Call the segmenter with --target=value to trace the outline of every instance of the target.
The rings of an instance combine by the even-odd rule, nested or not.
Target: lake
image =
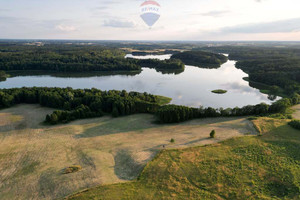
[[[171,103],[181,105],[197,107],[202,106],[207,107],[209,106],[217,108],[222,107],[224,108],[257,104],[263,102],[270,104],[272,101],[268,99],[268,95],[263,94],[257,89],[250,87],[248,82],[242,79],[249,76],[241,70],[235,67],[235,61],[228,61],[217,69],[202,69],[198,67],[190,66],[186,66],[185,71],[179,74],[163,74],[153,69],[143,68],[141,73],[131,74],[98,74],[81,77],[58,77],[55,75],[19,75],[9,78],[5,81],[0,83],[0,88],[31,87],[57,87],[88,88],[97,88],[103,90],[122,90],[144,92],[171,97],[173,99]],[[169,59],[171,55],[132,56],[127,54],[127,57],[142,59],[153,58],[162,59]],[[214,94],[211,91],[216,89],[224,89],[229,91],[225,94]]]

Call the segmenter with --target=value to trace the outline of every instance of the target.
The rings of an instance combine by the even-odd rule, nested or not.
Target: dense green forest
[[[171,54],[180,53],[180,51],[174,50],[156,50],[156,52],[154,48],[153,51],[140,51],[128,52],[135,56],[145,56],[150,54],[153,55],[160,55]]]
[[[69,72],[80,72],[103,71],[140,71],[142,66],[147,67],[154,68],[158,70],[184,70],[184,64],[178,60],[161,61],[157,60],[151,61],[142,61],[134,59],[126,59],[124,50],[110,48],[99,45],[94,45],[50,44],[42,46],[24,45],[21,43],[12,44],[8,43],[0,43],[0,70],[10,71],[13,70],[41,70],[46,71]]]
[[[79,89],[75,90],[71,88],[40,88],[34,87],[31,88],[0,89],[0,108],[6,108],[20,103],[39,104],[46,107],[56,108],[61,109],[54,112],[46,117],[46,122],[53,124],[60,123],[65,123],[73,120],[86,118],[99,117],[105,114],[110,114],[115,117],[138,113],[147,113],[156,114],[160,122],[165,123],[171,123],[180,122],[196,118],[215,117],[219,117],[257,115],[264,115],[276,113],[284,113],[288,107],[300,103],[300,95],[296,94],[291,98],[284,98],[274,103],[270,106],[263,103],[253,106],[251,105],[240,108],[214,109],[210,107],[206,108],[192,108],[183,106],[171,105],[160,105],[161,98],[147,93],[143,93],[120,91],[103,91],[96,89]]]
[[[0,108],[6,108],[20,103],[39,104],[42,106],[61,109],[46,117],[46,121],[52,124],[63,122],[68,122],[76,119],[98,117],[106,113],[110,113],[115,117],[137,113],[155,113],[159,106],[159,102],[161,99],[157,96],[145,93],[130,92],[122,91],[103,91],[95,89],[79,89],[75,90],[71,88],[26,88],[4,89],[0,89]]]
[[[7,75],[4,71],[0,71],[0,82],[3,81],[5,81],[7,77]]]
[[[138,63],[137,64],[143,67],[154,68],[158,71],[161,72],[168,72],[173,73],[171,72],[179,73],[184,71],[185,70],[185,66],[183,62],[181,60],[172,58],[172,59],[165,60],[151,59],[146,59],[134,60]]]
[[[179,59],[188,65],[198,66],[204,68],[217,68],[227,61],[227,57],[221,54],[212,53],[203,51],[187,51],[185,52],[177,53],[173,55],[172,54],[172,58],[177,59]]]
[[[251,105],[245,106],[241,108],[238,107],[225,109],[221,108],[217,109],[209,107],[207,108],[193,108],[184,106],[174,105],[167,105],[160,107],[156,113],[158,120],[163,123],[175,123],[197,118],[216,117],[244,116],[260,116],[271,115],[277,113],[285,113],[287,109],[293,105],[300,103],[300,95],[296,94],[291,98],[284,98],[277,101],[270,105],[263,103],[255,105]],[[279,115],[282,117],[287,117],[283,115],[283,116]]]
[[[122,50],[107,48],[97,45],[93,46],[87,45],[64,45],[54,44],[42,46],[33,46],[18,44],[14,45],[2,44],[0,47],[0,70],[35,70],[76,72],[95,71],[111,71],[120,70],[118,71],[140,70],[139,66],[135,64],[132,60],[124,59],[125,54]]]
[[[272,93],[277,93],[281,87],[283,92],[289,95],[300,92],[300,48],[287,48],[265,47],[254,47],[244,46],[240,47],[234,46],[225,46],[221,47],[211,47],[199,48],[207,51],[229,53],[229,59],[237,60],[236,67],[241,69],[249,75],[250,82],[257,82],[266,84],[274,88],[273,89]]]

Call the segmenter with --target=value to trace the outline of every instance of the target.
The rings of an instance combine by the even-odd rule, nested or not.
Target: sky
[[[141,13],[140,5],[146,0],[0,0],[0,39],[72,39],[95,40],[190,40],[209,41],[207,40],[220,41],[253,40],[257,41],[261,40],[300,41],[300,0],[180,0],[156,0],[160,5],[160,17],[153,27],[149,28],[140,17]]]

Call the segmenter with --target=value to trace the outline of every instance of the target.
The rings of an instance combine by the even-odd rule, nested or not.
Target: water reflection
[[[166,60],[171,58],[172,54],[158,55],[153,55],[139,56],[135,56],[131,54],[127,54],[125,57],[125,58],[129,58],[142,59],[155,59],[162,60]]]
[[[85,88],[97,88],[103,90],[112,90],[110,89],[133,91],[146,92],[154,94],[167,96],[173,98],[172,103],[182,105],[197,107],[201,106],[222,107],[226,108],[228,107],[243,106],[251,104],[257,104],[262,102],[269,103],[274,99],[267,95],[261,94],[259,90],[249,86],[249,83],[242,79],[248,75],[239,69],[235,68],[235,61],[229,61],[217,69],[202,69],[198,67],[186,66],[185,71],[179,74],[164,74],[153,69],[145,68],[135,74],[105,74],[93,74],[89,77],[62,77],[50,75],[37,75],[25,76],[21,75],[9,78],[4,82],[0,82],[0,88],[29,87],[37,86],[38,87],[62,87]],[[210,92],[216,89],[225,89],[229,91],[225,94],[219,95]],[[155,55],[154,57],[162,59],[168,59],[167,55]]]

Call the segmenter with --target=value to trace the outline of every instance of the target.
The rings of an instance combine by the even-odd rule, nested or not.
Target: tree
[[[216,134],[215,130],[212,130],[210,134],[210,138],[215,138],[215,134]]]
[[[58,121],[58,117],[54,112],[52,115],[51,113],[50,120],[51,125],[52,124],[56,124]]]
[[[272,113],[277,113],[277,112],[281,113],[285,113],[286,109],[292,105],[291,102],[291,100],[287,98],[282,98],[284,99],[281,99],[274,103],[270,106],[269,111]]]
[[[114,106],[112,112],[112,116],[115,117],[119,117],[119,115],[120,115],[118,110],[116,106]]]

